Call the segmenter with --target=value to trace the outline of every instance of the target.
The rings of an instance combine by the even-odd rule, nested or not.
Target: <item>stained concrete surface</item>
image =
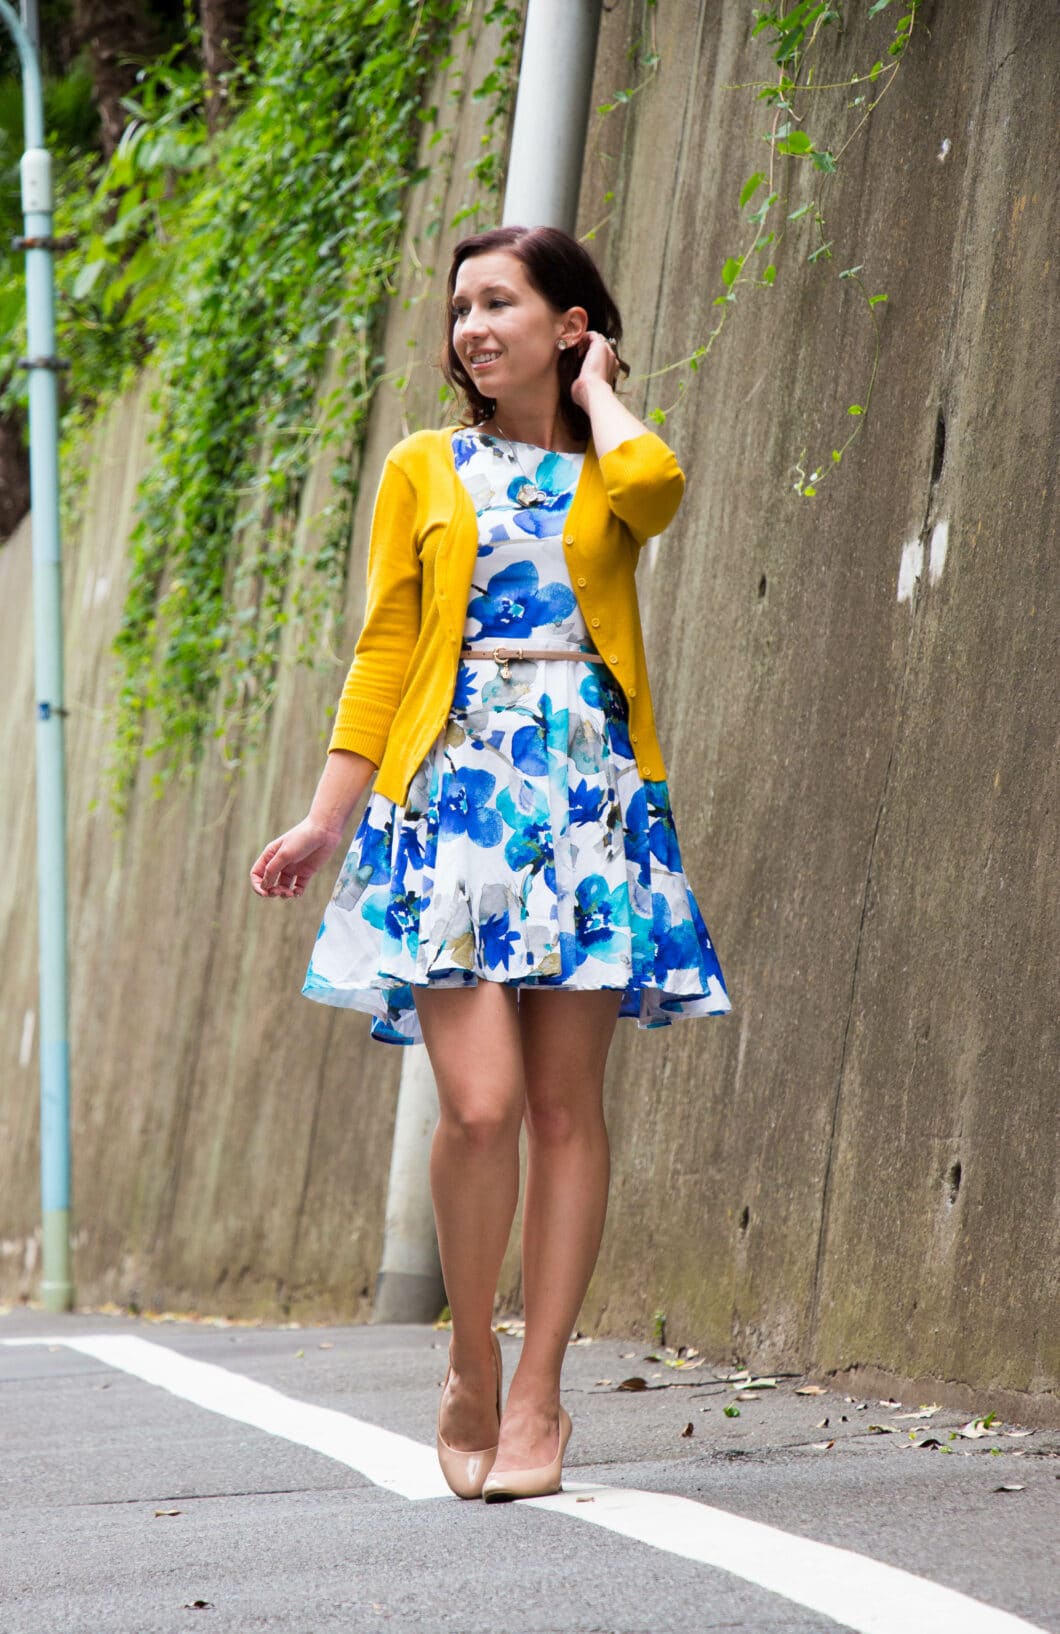
[[[831,184],[826,207],[838,257],[830,270],[785,261],[774,290],[745,300],[664,430],[689,474],[685,505],[639,575],[650,663],[685,864],[716,939],[736,1003],[734,1016],[642,1035],[622,1023],[606,1088],[614,1161],[609,1225],[581,1321],[599,1333],[645,1330],[662,1309],[672,1337],[768,1369],[908,1380],[962,1405],[989,1388],[1012,1416],[1055,1421],[1060,1383],[1057,1062],[1056,680],[1057,200],[1039,158],[1060,68],[1060,33],[1030,0],[972,6],[940,0],[920,8],[916,37],[893,88]],[[408,390],[380,389],[366,452],[343,637],[319,674],[286,669],[265,755],[232,784],[218,757],[160,805],[139,788],[127,830],[115,837],[102,790],[112,663],[137,475],[145,463],[148,381],[117,407],[93,443],[83,522],[67,544],[76,1268],[80,1297],[158,1307],[366,1318],[378,1262],[399,1053],[368,1042],[366,1020],[305,1004],[297,992],[330,877],[301,904],[261,904],[244,877],[262,842],[300,815],[312,789],[362,603],[367,518],[383,453],[403,429],[436,421],[437,296],[452,232],[428,233],[465,201],[484,108],[460,92],[489,66],[488,32],[437,87],[453,153],[410,202],[407,261],[386,334],[387,359],[411,367]],[[741,4],[658,7],[659,72],[595,133],[581,197],[583,227],[609,215],[594,244],[624,312],[637,408],[670,389],[635,379],[690,353],[713,324],[721,263],[738,238],[738,187],[760,160],[761,108],[729,87],[762,70]],[[17,1297],[35,1287],[37,1249],[34,860],[28,527],[0,550],[0,822],[8,859],[0,884],[0,1290]],[[828,454],[866,382],[872,338],[854,290],[833,276],[848,261],[885,291],[879,381],[865,430],[812,502],[792,493],[792,463],[803,446]],[[633,7],[604,13],[593,103],[628,83]],[[854,15],[832,47],[836,75],[866,66],[880,27]],[[503,1272],[502,1308],[521,1301],[515,1239]],[[327,501],[328,463],[320,462],[305,498],[306,519]],[[899,573],[920,551],[920,578]]]

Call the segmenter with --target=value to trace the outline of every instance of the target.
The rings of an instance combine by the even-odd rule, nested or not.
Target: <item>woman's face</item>
[[[578,306],[559,313],[530,284],[523,264],[508,251],[494,251],[467,258],[458,269],[452,306],[453,344],[462,365],[483,396],[500,401],[526,393],[535,394],[557,380],[558,341],[562,338],[572,344],[586,331],[586,312]]]

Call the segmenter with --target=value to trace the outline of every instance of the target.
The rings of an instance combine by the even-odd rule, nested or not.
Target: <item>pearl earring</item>
[[[564,339],[560,339],[557,343],[558,349],[565,350],[567,346],[568,342]]]

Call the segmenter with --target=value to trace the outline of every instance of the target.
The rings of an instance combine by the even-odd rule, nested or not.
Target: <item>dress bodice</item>
[[[563,546],[564,521],[571,504],[584,458],[582,453],[559,453],[524,443],[514,443],[476,431],[460,431],[453,436],[454,462],[474,505],[479,527],[478,551],[463,634],[466,641],[481,643],[584,647],[592,645],[571,583]]]

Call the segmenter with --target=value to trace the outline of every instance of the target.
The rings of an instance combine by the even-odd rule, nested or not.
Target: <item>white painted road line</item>
[[[610,1530],[668,1553],[720,1569],[827,1617],[858,1634],[1046,1634],[1034,1624],[931,1581],[850,1551],[791,1534],[682,1497],[639,1490],[566,1482],[562,1494],[520,1502],[523,1507],[540,1508]],[[206,1409],[312,1449],[357,1471],[375,1484],[411,1499],[451,1497],[438,1468],[434,1449],[336,1411],[306,1404],[223,1367],[191,1359],[162,1345],[129,1335],[0,1340],[3,1345],[65,1346],[88,1355]]]
[[[1029,1634],[1045,1634],[1037,1626],[926,1579],[847,1550],[810,1540],[679,1496],[610,1487],[586,1487],[569,1492],[553,1497],[521,1501],[563,1513],[688,1559],[724,1570],[829,1618],[859,1634]],[[584,1493],[593,1493],[593,1504],[584,1501]]]
[[[356,1470],[373,1483],[412,1500],[453,1496],[441,1475],[434,1449],[334,1410],[307,1404],[226,1368],[192,1359],[161,1345],[133,1336],[100,1335],[38,1340],[6,1340],[6,1344],[62,1345],[87,1355],[208,1410],[311,1449]]]

